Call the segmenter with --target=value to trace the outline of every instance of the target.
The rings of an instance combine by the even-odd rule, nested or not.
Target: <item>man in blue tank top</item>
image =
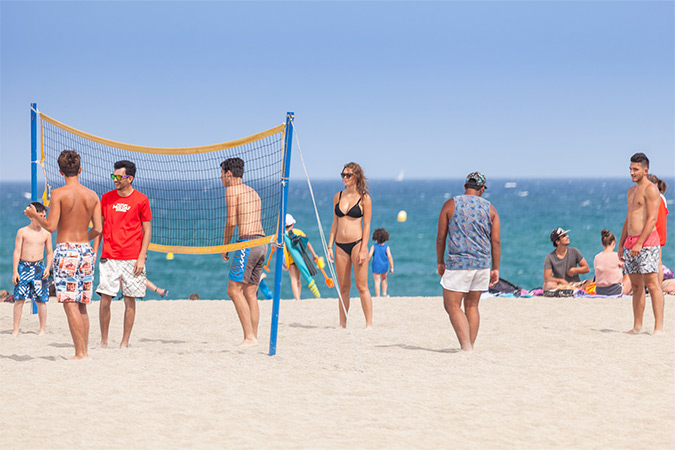
[[[486,177],[479,172],[472,172],[467,177],[465,183],[465,193],[449,200],[443,205],[439,218],[436,244],[437,256],[437,268],[443,290],[444,307],[447,312],[462,349],[472,352],[479,327],[480,319],[478,305],[481,293],[499,281],[499,266],[501,249],[499,217],[495,208],[486,200],[481,197],[486,188]],[[446,237],[448,249],[447,258],[445,259]],[[463,300],[465,310],[461,309]]]

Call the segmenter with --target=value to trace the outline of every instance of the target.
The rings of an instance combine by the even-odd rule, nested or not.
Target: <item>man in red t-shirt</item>
[[[115,163],[112,178],[116,189],[101,196],[101,214],[103,222],[102,240],[103,244],[99,263],[100,283],[96,291],[101,296],[99,318],[101,333],[101,348],[107,347],[110,318],[110,305],[112,298],[116,296],[121,285],[125,305],[124,328],[120,348],[127,348],[135,317],[135,305],[136,297],[144,297],[146,289],[145,261],[151,235],[151,222],[152,218],[148,197],[131,187],[137,170],[134,162],[123,160]],[[100,241],[98,237],[94,243],[94,250],[98,253]]]

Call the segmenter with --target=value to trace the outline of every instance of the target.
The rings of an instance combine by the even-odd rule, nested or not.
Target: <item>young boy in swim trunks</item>
[[[252,346],[257,345],[257,334],[259,318],[257,291],[267,250],[267,244],[262,244],[255,246],[236,250],[229,275],[228,288],[228,295],[233,302],[244,332],[244,339],[241,346]],[[221,181],[226,190],[227,217],[224,232],[223,245],[229,245],[236,227],[239,235],[238,242],[243,242],[264,238],[264,232],[261,222],[261,199],[254,189],[242,183],[242,178],[244,170],[244,161],[239,158],[229,158],[221,163]],[[230,259],[228,251],[221,254],[225,262]]]
[[[634,334],[641,332],[645,305],[645,285],[650,293],[655,322],[653,334],[659,334],[663,332],[664,299],[659,280],[659,270],[660,240],[655,227],[659,208],[660,196],[658,189],[646,176],[649,169],[649,160],[644,153],[636,153],[630,158],[630,174],[635,185],[628,190],[627,201],[627,215],[623,226],[621,238],[619,242],[618,254],[621,260],[625,261],[624,267],[629,276],[633,290],[633,305],[634,323],[633,328],[627,333]]]
[[[89,242],[99,235],[102,229],[99,199],[95,192],[79,184],[80,162],[80,155],[73,150],[63,150],[58,158],[59,169],[65,180],[65,185],[52,191],[49,214],[46,219],[40,216],[32,204],[24,211],[28,217],[35,220],[49,232],[57,231],[56,248],[53,261],[55,286],[58,300],[64,307],[75,349],[75,356],[71,359],[85,359],[88,355],[89,321],[86,306],[92,299],[93,263],[93,251]],[[89,222],[93,222],[93,227],[89,229]]]
[[[12,336],[19,335],[19,327],[23,309],[26,300],[34,300],[37,304],[40,329],[39,335],[45,334],[46,318],[46,303],[48,299],[48,286],[47,279],[49,275],[53,257],[51,234],[40,226],[36,220],[32,219],[30,225],[20,228],[17,233],[13,258],[13,275],[12,280],[15,285],[14,294],[13,329]],[[46,218],[46,208],[38,202],[31,203],[36,210],[38,215],[42,218]],[[46,264],[43,260],[46,247]]]

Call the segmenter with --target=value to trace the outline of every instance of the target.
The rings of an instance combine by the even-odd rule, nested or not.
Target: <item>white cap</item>
[[[294,225],[297,222],[291,214],[286,214],[285,221],[285,225],[286,227]]]

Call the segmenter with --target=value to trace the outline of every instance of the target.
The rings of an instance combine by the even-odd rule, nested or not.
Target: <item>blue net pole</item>
[[[282,190],[277,238],[277,253],[275,263],[275,273],[273,303],[273,309],[272,313],[269,350],[269,356],[274,356],[276,353],[276,348],[278,329],[278,320],[279,312],[282,271],[283,249],[285,229],[285,220],[289,181],[291,154],[291,150],[293,134],[293,126],[294,112],[287,112],[286,120],[284,150],[284,159],[282,173]]]
[[[31,201],[37,201],[37,166],[38,162],[37,151],[37,103],[32,103],[31,106]],[[37,304],[33,298],[32,305],[32,314],[37,314]]]

